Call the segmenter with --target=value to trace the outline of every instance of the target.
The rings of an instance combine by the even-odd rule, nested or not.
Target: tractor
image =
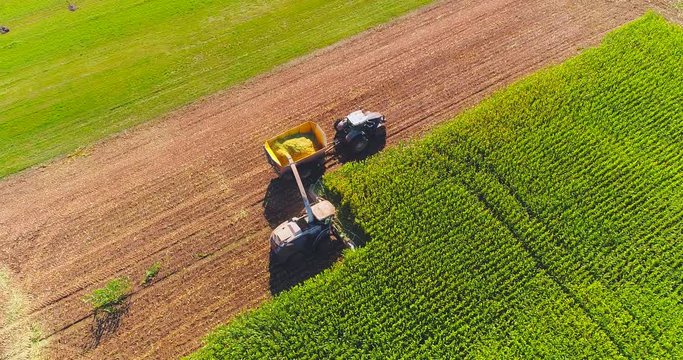
[[[339,153],[345,153],[358,154],[364,151],[372,140],[382,140],[386,135],[385,118],[382,114],[375,112],[367,112],[358,110],[341,119],[336,120],[334,124],[335,135],[334,140],[334,148]]]

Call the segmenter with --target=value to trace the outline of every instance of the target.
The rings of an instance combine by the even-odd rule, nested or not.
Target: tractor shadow
[[[342,257],[342,252],[345,248],[343,242],[338,240],[333,239],[321,244],[318,250],[311,254],[298,254],[290,258],[286,263],[282,264],[276,262],[271,259],[269,264],[270,280],[269,282],[271,295],[276,295],[283,291],[289,290],[296,285],[316,275],[329,268]]]
[[[386,135],[382,136],[379,136],[373,139],[369,142],[367,147],[362,152],[355,154],[348,151],[337,151],[335,155],[336,160],[340,163],[343,164],[347,162],[360,161],[365,159],[373,155],[378,153],[386,147],[387,140]]]

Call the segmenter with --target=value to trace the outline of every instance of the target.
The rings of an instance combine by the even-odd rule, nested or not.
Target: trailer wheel
[[[300,165],[298,167],[299,176],[300,176],[302,180],[307,179],[319,172],[324,166],[322,161],[320,162],[312,163]],[[290,168],[289,170],[282,174],[280,178],[288,182],[294,181],[295,179],[293,172]]]
[[[295,181],[294,180],[294,176],[292,172],[290,171],[288,171],[284,173],[279,177],[283,180],[287,182]]]

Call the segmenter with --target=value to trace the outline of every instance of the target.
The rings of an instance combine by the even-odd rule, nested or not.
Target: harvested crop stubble
[[[283,165],[288,164],[287,153],[291,156],[294,161],[298,161],[315,153],[320,147],[320,145],[315,137],[310,134],[295,134],[275,141],[270,145],[278,158],[279,162]]]
[[[390,149],[364,163],[350,163],[325,178],[325,184],[340,196],[370,240],[365,247],[346,255],[344,262],[212,333],[194,359],[247,358],[564,358],[654,359],[683,358],[683,308],[681,304],[683,245],[683,102],[683,30],[652,13],[608,35],[600,47],[520,81],[409,146]]]

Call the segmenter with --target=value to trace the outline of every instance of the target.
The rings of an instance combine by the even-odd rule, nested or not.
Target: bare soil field
[[[27,305],[21,320],[0,329],[0,338],[7,338],[17,327],[38,323],[48,358],[175,358],[196,349],[207,331],[332,264],[339,256],[339,246],[333,245],[320,256],[293,268],[270,267],[267,238],[274,224],[301,211],[301,202],[292,186],[278,182],[263,156],[263,140],[306,119],[320,122],[331,137],[333,119],[359,108],[383,112],[388,120],[389,144],[414,137],[478,101],[495,90],[539,68],[562,61],[586,47],[597,44],[604,33],[642,14],[652,4],[624,1],[464,0],[443,2],[319,52],[259,78],[176,111],[165,118],[111,138],[70,157],[7,178],[0,183],[0,267],[6,268],[24,295]],[[163,262],[159,276],[149,287],[137,286],[129,301],[127,314],[98,328],[82,297],[114,276],[127,275],[137,283],[148,266],[157,261]],[[0,358],[20,358],[24,355],[6,347]],[[327,168],[338,166],[332,159]]]

